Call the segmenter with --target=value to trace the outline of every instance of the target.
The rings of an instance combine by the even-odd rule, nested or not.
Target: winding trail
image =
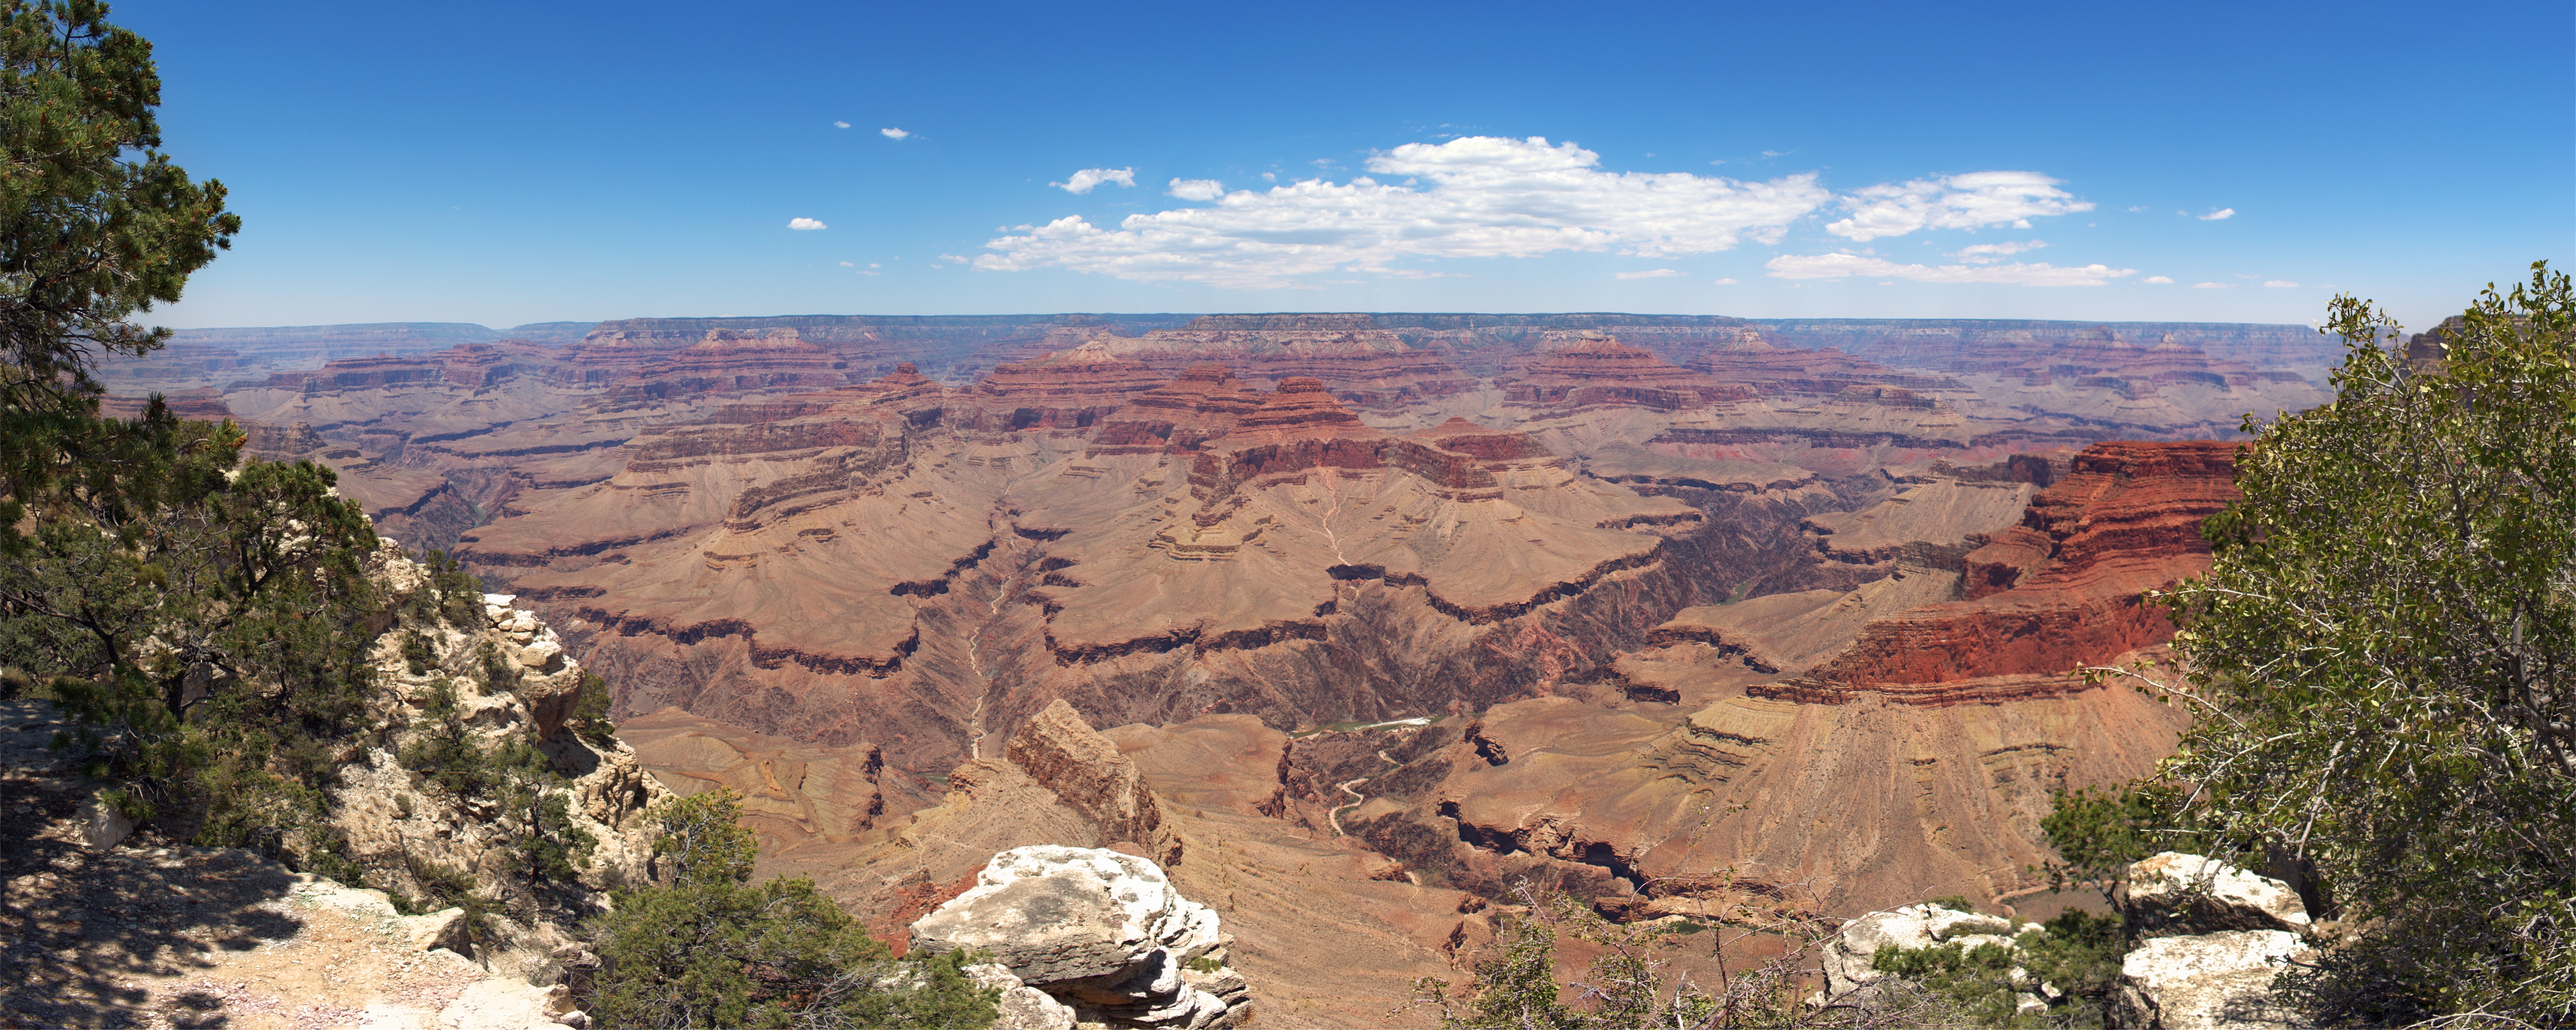
[[[1352,789],[1354,785],[1365,784],[1386,771],[1374,775],[1348,780],[1336,785],[1339,790],[1353,799],[1349,804],[1338,806],[1328,811],[1328,821],[1338,838],[1349,836],[1338,821],[1340,812],[1360,806],[1368,800],[1367,796]],[[1377,757],[1393,766],[1400,768],[1402,764],[1386,754],[1384,748],[1376,750]]]
[[[1328,820],[1338,838],[1349,836],[1338,821],[1340,812],[1364,804],[1368,797],[1352,789],[1353,785],[1366,783],[1371,777],[1362,777],[1337,784],[1338,789],[1354,799],[1350,804],[1336,807],[1328,812]]]

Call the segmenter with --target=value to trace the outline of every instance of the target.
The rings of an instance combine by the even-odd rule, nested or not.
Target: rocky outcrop
[[[2129,866],[2118,901],[2129,938],[2111,1005],[2121,1026],[2147,1030],[2216,1030],[2227,1027],[2285,1028],[2303,1024],[2270,996],[2274,979],[2297,963],[2314,961],[2314,951],[2303,940],[2310,921],[2298,897],[2284,884],[2201,856],[2167,852]],[[1884,984],[1889,974],[1876,968],[1874,958],[1883,947],[1903,949],[2003,947],[2013,954],[2012,981],[2027,988],[2021,996],[2022,1011],[2039,1016],[2076,1000],[2020,969],[2020,953],[2046,932],[2041,926],[1923,903],[1850,919],[1823,950],[1824,998],[1842,1000]]]
[[[567,725],[585,674],[552,629],[504,595],[484,595],[479,626],[459,627],[400,600],[428,587],[429,573],[387,540],[370,571],[398,604],[370,652],[384,693],[370,714],[393,729],[377,736],[361,759],[345,767],[330,794],[330,822],[372,885],[409,897],[445,897],[457,888],[442,878],[460,878],[489,901],[508,904],[533,933],[548,916],[524,892],[516,841],[536,833],[589,842],[576,864],[579,889],[596,892],[653,879],[651,841],[645,810],[671,793],[646,775],[633,750],[617,740],[586,735]],[[456,793],[408,767],[404,756],[428,737],[458,727],[467,746],[492,755],[520,745],[537,750],[562,785],[533,787],[538,797],[559,796],[566,802],[562,825],[536,827],[525,812],[501,812],[492,796]],[[599,903],[596,895],[573,900],[575,910]]]
[[[2165,852],[2130,865],[2113,898],[2132,933],[2150,937],[2248,930],[2279,931],[2305,935],[2312,927],[2302,899],[2287,884],[2197,855]]]
[[[2300,1024],[2270,997],[2273,980],[2296,963],[2313,962],[2316,953],[2304,940],[2312,925],[2301,898],[2286,884],[2202,856],[2168,852],[2129,865],[2115,896],[2127,930],[2140,938],[2123,959],[2119,1004],[2126,1025],[2159,1030],[2215,1030],[2222,1027],[2286,1027]]]
[[[1067,702],[1058,699],[1025,723],[1006,748],[1007,759],[1051,790],[1069,807],[1097,824],[1100,836],[1109,844],[1127,844],[1145,851],[1160,863],[1173,864],[1182,860],[1182,841],[1166,827],[1160,801],[1145,784],[1137,768],[1120,753],[1118,747],[1092,729]]]
[[[1032,845],[996,854],[969,889],[911,925],[911,947],[930,952],[961,950],[989,953],[1024,989],[1035,988],[1084,1024],[1200,1030],[1238,1025],[1248,1016],[1249,986],[1225,963],[1227,943],[1215,911],[1180,895],[1154,861],[1112,850]],[[1015,998],[1037,1020],[1053,1013],[1035,998]]]
[[[2124,1025],[2161,1030],[2219,1030],[2223,1028],[2287,1028],[2303,1024],[2269,999],[2272,982],[2295,962],[2314,958],[2296,935],[2282,931],[2220,931],[2201,935],[2149,938],[2122,959],[2120,1001]]]
[[[1881,981],[1891,974],[1876,968],[1875,957],[1881,949],[1891,947],[1907,951],[1951,945],[1968,951],[1986,944],[2018,949],[2026,938],[2045,931],[2033,924],[2017,924],[2011,919],[1927,903],[1867,914],[1848,921],[1822,949],[1820,965],[1827,997],[1841,996]],[[2034,983],[2035,991],[2024,996],[2030,1001],[2045,1004]],[[2056,994],[2053,988],[2044,988],[2048,994]]]

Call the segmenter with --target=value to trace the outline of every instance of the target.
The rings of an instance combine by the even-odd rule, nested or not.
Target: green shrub
[[[673,874],[668,885],[617,892],[613,911],[591,922],[601,966],[589,985],[585,1008],[603,1027],[751,1027],[838,1026],[963,1030],[988,1026],[996,1017],[999,992],[976,987],[961,971],[975,957],[956,952],[898,960],[803,877],[750,882],[754,842],[739,824],[739,795],[719,789],[665,804],[656,851],[671,860]]]

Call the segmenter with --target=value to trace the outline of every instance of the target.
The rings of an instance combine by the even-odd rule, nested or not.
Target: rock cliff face
[[[2233,443],[2125,443],[2097,445],[2075,456],[2072,475],[2034,496],[2021,524],[1961,558],[1968,600],[1929,605],[1873,621],[1848,651],[1816,667],[1810,675],[1828,692],[1846,687],[1896,688],[2068,670],[2170,639],[2172,624],[2138,597],[2144,591],[2169,585],[2208,567],[2208,546],[2199,535],[2200,522],[2240,496],[2232,485]]]
[[[1123,359],[1095,342],[1028,362],[998,364],[973,387],[978,401],[993,412],[1001,429],[1081,430],[1120,407],[1135,395],[1163,384],[1165,378],[1145,363]]]
[[[1519,374],[1498,379],[1508,402],[1531,407],[1578,409],[1589,407],[1630,405],[1665,411],[1701,408],[1715,402],[1748,399],[1755,394],[1749,387],[1721,383],[1696,372],[1667,364],[1649,351],[1620,343],[1614,337],[1584,337],[1546,353]]]
[[[823,348],[800,339],[795,330],[781,328],[755,335],[729,330],[711,330],[699,342],[635,371],[629,378],[611,385],[601,401],[613,408],[705,395],[731,395],[762,391],[823,389],[844,384],[847,363]]]
[[[1105,338],[1095,343],[1170,374],[1207,361],[1223,361],[1257,384],[1274,384],[1296,376],[1318,379],[1338,399],[1368,409],[1395,409],[1424,404],[1478,389],[1481,384],[1436,353],[1416,349],[1367,315],[1228,315],[1200,317],[1179,328],[1154,330],[1134,339]]]
[[[342,783],[331,792],[332,820],[370,885],[411,897],[434,897],[449,889],[431,881],[438,876],[462,876],[493,901],[518,904],[515,836],[535,832],[525,813],[501,812],[493,796],[460,794],[407,766],[403,756],[433,735],[456,726],[472,746],[486,753],[521,744],[534,747],[564,783],[548,791],[566,798],[565,825],[549,832],[592,842],[579,863],[579,887],[594,892],[653,879],[651,841],[644,811],[669,793],[645,774],[633,751],[617,740],[588,737],[567,726],[583,673],[549,627],[504,595],[487,595],[481,608],[484,625],[464,628],[399,604],[373,647],[373,659],[385,691],[372,717],[394,728],[342,772]],[[398,600],[426,587],[428,572],[389,544],[377,557],[373,574]],[[598,904],[595,897],[575,899],[575,906]]]

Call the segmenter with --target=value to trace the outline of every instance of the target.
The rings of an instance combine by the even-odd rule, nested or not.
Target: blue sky
[[[1392,5],[479,4],[359,5],[125,0],[113,14],[159,47],[167,149],[195,175],[222,178],[246,224],[238,243],[152,320],[181,327],[434,319],[494,324],[657,315],[1311,310],[1638,311],[1777,317],[1998,317],[2306,322],[2337,288],[2380,299],[2417,326],[2462,306],[2480,285],[2576,251],[2576,9],[2552,4]]]

